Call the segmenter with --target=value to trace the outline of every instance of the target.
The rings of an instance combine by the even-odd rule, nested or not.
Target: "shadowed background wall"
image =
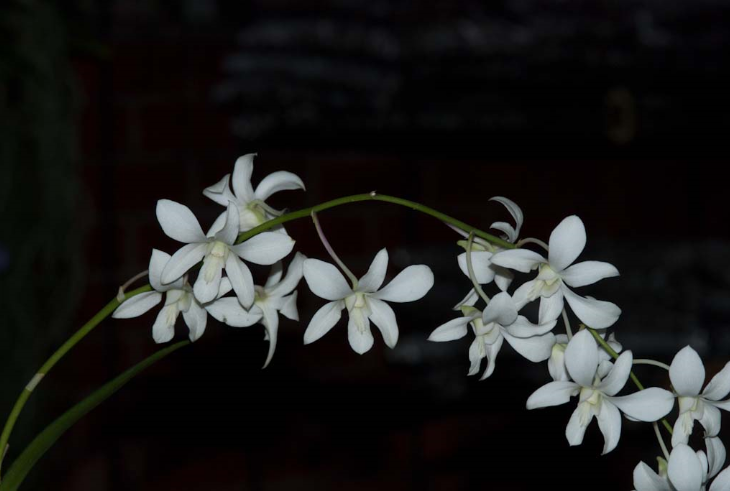
[[[301,175],[308,191],[276,194],[271,205],[296,209],[340,196],[376,190],[421,202],[482,228],[508,215],[488,197],[501,194],[516,201],[526,214],[523,236],[546,238],[563,217],[577,213],[586,223],[589,241],[583,258],[611,261],[623,274],[584,291],[618,304],[624,312],[616,327],[617,337],[638,356],[667,361],[689,342],[703,355],[710,376],[730,358],[730,212],[723,170],[727,161],[729,36],[721,20],[729,8],[720,1],[547,2],[539,0],[491,2],[407,2],[395,7],[388,1],[248,2],[187,0],[183,2],[84,1],[68,4],[13,0],[0,8],[0,77],[0,264],[2,415],[45,357],[114,295],[120,283],[147,267],[152,247],[172,253],[177,245],[162,233],[153,214],[157,199],[169,198],[190,206],[206,229],[221,210],[200,192],[230,171],[237,156],[258,151],[253,182],[278,169]],[[322,301],[301,287],[299,323],[284,320],[272,366],[261,372],[267,347],[261,326],[235,330],[211,320],[201,340],[148,371],[67,433],[35,469],[27,489],[93,490],[200,489],[212,490],[401,489],[583,489],[590,478],[594,489],[629,489],[632,469],[640,459],[653,465],[659,452],[650,427],[626,421],[618,449],[601,458],[601,433],[592,425],[582,446],[569,448],[563,434],[573,405],[527,412],[523,401],[549,378],[545,367],[520,360],[505,346],[489,381],[467,378],[469,339],[435,345],[425,341],[432,329],[455,316],[450,309],[470,287],[456,265],[457,236],[435,220],[385,203],[364,203],[331,210],[319,216],[332,244],[355,273],[361,276],[380,247],[390,249],[390,275],[410,264],[426,263],[435,271],[436,285],[422,302],[395,306],[402,337],[393,351],[377,335],[374,350],[360,357],[349,348],[343,324],[312,346],[301,346],[302,331]],[[154,351],[150,314],[133,321],[106,321],[65,359],[35,393],[12,439],[9,460],[39,429],[99,385]],[[327,259],[309,220],[287,226],[303,254]],[[642,368],[642,379],[667,387],[658,369]],[[180,320],[177,339],[188,334]]]

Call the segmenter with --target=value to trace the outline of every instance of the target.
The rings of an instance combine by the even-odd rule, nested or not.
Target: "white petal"
[[[400,273],[387,285],[381,290],[370,296],[387,301],[400,303],[414,301],[424,297],[434,284],[434,277],[430,267],[423,265],[414,265],[406,268]]]
[[[527,338],[544,334],[552,330],[556,326],[556,321],[538,325],[533,324],[523,316],[518,316],[517,320],[507,327],[507,332],[514,337]]]
[[[268,291],[279,283],[283,277],[284,267],[283,261],[279,261],[272,265],[271,269],[264,286]]]
[[[581,403],[573,412],[566,428],[566,438],[570,446],[580,445],[582,443],[586,429],[594,417],[594,413],[592,412],[587,404]]]
[[[558,290],[549,297],[541,297],[540,301],[538,318],[540,323],[543,324],[556,321],[561,314],[564,308],[564,296],[562,290]]]
[[[510,295],[504,292],[501,292],[494,296],[483,312],[482,316],[482,320],[485,325],[494,322],[502,326],[507,326],[513,323],[518,318],[517,309]]]
[[[599,427],[604,437],[604,446],[602,454],[606,454],[612,451],[617,445],[620,438],[622,422],[620,412],[611,402],[604,400],[601,405],[600,411],[596,415]]]
[[[579,287],[589,285],[606,278],[619,276],[618,270],[612,265],[606,262],[594,261],[586,261],[572,265],[560,273],[560,275],[565,283],[572,287]]]
[[[561,405],[567,403],[570,399],[570,397],[578,394],[580,390],[580,386],[574,382],[568,381],[555,381],[547,384],[538,389],[530,395],[525,406],[528,410],[533,409]]]
[[[495,270],[495,276],[494,281],[495,283],[501,291],[507,291],[511,283],[515,276],[510,271],[505,268],[494,265],[493,264],[491,268]]]
[[[705,430],[705,435],[709,437],[713,437],[717,436],[721,428],[721,415],[720,410],[709,403],[704,402],[704,409],[700,422]]]
[[[630,375],[633,362],[633,356],[631,351],[626,351],[617,359],[611,371],[606,378],[602,380],[598,387],[599,390],[609,396],[613,396],[619,392],[625,385]]]
[[[225,227],[228,216],[227,210],[218,216],[209,229],[207,236],[212,238],[216,233],[220,231]]]
[[[198,221],[189,208],[176,202],[165,199],[157,201],[156,214],[159,222],[166,235],[180,242],[187,243],[197,243],[207,241]]]
[[[228,254],[226,261],[226,272],[229,279],[239,301],[244,308],[249,308],[253,304],[255,295],[253,279],[250,270],[246,264],[233,254]]]
[[[196,299],[201,303],[206,303],[214,300],[219,292],[222,275],[223,266],[222,259],[209,255],[205,258],[203,266],[194,284],[194,294]]]
[[[493,253],[486,251],[472,251],[471,256],[472,266],[476,280],[480,284],[486,284],[492,282],[495,276],[495,271],[492,267],[491,260]],[[467,258],[467,253],[462,253],[457,258],[459,267],[464,274],[469,277]]]
[[[263,201],[269,198],[271,195],[284,190],[293,190],[300,189],[305,190],[304,184],[298,176],[290,172],[284,171],[277,171],[265,177],[258,185],[254,194],[255,198]]]
[[[262,317],[262,312],[258,309],[251,309],[251,312],[244,309],[235,297],[225,297],[208,304],[205,308],[210,315],[219,321],[232,327],[248,327],[253,325],[260,321]]]
[[[229,278],[225,277],[221,279],[221,281],[218,293],[216,297],[217,298],[221,298],[232,290],[232,286]]]
[[[515,237],[509,241],[514,242],[517,236],[518,236],[524,220],[523,213],[520,207],[516,203],[509,199],[504,197],[496,196],[489,199],[489,201],[495,201],[501,203],[508,211],[515,221]]]
[[[550,333],[539,336],[535,336],[527,338],[519,338],[511,336],[508,332],[503,331],[502,334],[507,341],[520,355],[533,362],[540,362],[546,360],[550,357],[555,340],[554,335]]]
[[[460,317],[447,322],[434,330],[428,338],[429,341],[438,342],[452,341],[464,337],[467,333],[467,326],[471,319],[470,317]]]
[[[201,337],[204,332],[207,324],[207,312],[196,301],[192,301],[190,307],[187,312],[183,312],[183,318],[189,329],[189,338],[192,343]]]
[[[343,301],[334,301],[326,304],[319,309],[314,315],[305,331],[303,341],[305,345],[313,342],[319,339],[332,329],[336,323],[340,320],[342,310],[345,306]]]
[[[547,262],[545,258],[536,252],[526,249],[512,249],[514,250],[501,251],[493,255],[491,259],[491,263],[502,267],[519,271],[524,273],[528,273],[537,267],[539,264]]]
[[[470,363],[470,367],[468,372],[468,376],[475,375],[480,371],[481,361],[486,355],[486,351],[485,344],[482,336],[477,336],[471,344],[468,353]],[[486,377],[491,373],[488,366],[485,372]],[[499,338],[500,348],[502,342],[501,337]],[[492,366],[492,371],[494,370],[494,366]]]
[[[296,304],[298,292],[296,291],[288,296],[284,297],[283,296],[284,302],[279,311],[283,315],[289,319],[295,321],[299,321],[299,317],[298,310]]]
[[[708,477],[711,478],[720,472],[724,464],[726,457],[726,450],[720,438],[716,437],[706,437],[705,442],[707,450],[708,466],[709,464]]]
[[[519,311],[526,305],[536,299],[538,297],[532,298],[530,294],[536,285],[536,280],[532,280],[524,283],[516,289],[513,295],[513,300]]]
[[[723,368],[723,369],[714,376],[705,388],[702,394],[707,399],[714,401],[718,401],[726,396],[730,391],[730,361]]]
[[[204,189],[203,194],[218,204],[224,206],[228,206],[229,202],[232,201],[236,202],[236,198],[231,192],[229,188],[230,174],[228,174],[215,184]]]
[[[239,233],[239,213],[235,203],[229,203],[227,209],[225,223],[222,229],[216,230],[212,229],[209,233],[214,235],[215,239],[223,242],[229,245],[233,245]]]
[[[612,402],[624,413],[635,420],[647,422],[654,422],[664,417],[672,410],[674,403],[674,396],[671,392],[659,388],[653,387],[622,397],[617,397],[605,396]]]
[[[364,328],[359,327],[356,318],[351,315],[348,322],[348,340],[350,345],[355,352],[362,355],[371,349],[374,343],[374,339],[369,324],[368,317],[362,316],[362,319],[365,325]]]
[[[677,491],[699,491],[702,484],[702,472],[701,463],[692,449],[688,445],[680,444],[673,449],[670,456],[668,464],[668,476],[670,481]]]
[[[334,265],[315,259],[308,259],[304,261],[303,270],[303,274],[310,289],[315,295],[330,301],[341,300],[353,294],[353,292],[342,274]]]
[[[153,249],[148,269],[150,282],[151,286],[156,290],[162,292],[166,291],[172,288],[180,289],[183,285],[182,278],[168,285],[163,285],[161,279],[164,268],[171,258],[169,254],[159,250]]]
[[[297,286],[303,275],[303,269],[304,261],[307,259],[305,255],[297,252],[288,267],[287,272],[283,279],[279,282],[271,285],[267,285],[267,293],[271,296],[282,296],[287,295],[293,291]]]
[[[498,230],[504,233],[506,237],[508,242],[514,243],[518,236],[517,231],[509,224],[505,222],[493,222],[490,226],[490,228]]]
[[[562,286],[561,289],[570,306],[576,315],[583,323],[592,328],[601,329],[609,327],[617,321],[621,313],[621,309],[613,303],[582,297],[576,294],[566,286]]]
[[[276,232],[263,232],[239,244],[230,248],[243,259],[261,265],[270,265],[280,260],[291,252],[294,246],[295,242],[292,238],[287,235]]]
[[[253,160],[256,155],[257,154],[251,153],[238,158],[235,164],[232,179],[232,186],[235,194],[239,202],[248,203],[254,199],[254,194],[251,182],[251,178],[253,170]]]
[[[153,338],[156,343],[164,343],[170,341],[174,336],[174,325],[179,314],[179,310],[176,304],[173,304],[162,308],[160,312],[159,312],[152,329],[153,333]]]
[[[172,283],[180,278],[191,268],[203,259],[205,255],[207,247],[205,242],[200,244],[189,244],[182,247],[172,256],[163,269],[161,276],[161,282],[163,285]]]
[[[677,394],[681,396],[697,396],[700,392],[704,383],[705,375],[705,370],[702,361],[696,351],[689,346],[686,346],[676,354],[670,366],[669,374],[672,385]]]
[[[381,286],[384,280],[387,268],[389,255],[387,251],[384,247],[376,255],[369,268],[367,273],[358,281],[359,288],[357,289],[360,291],[372,293],[377,291]]]
[[[691,412],[684,412],[686,413],[679,414],[674,424],[671,439],[672,446],[674,447],[681,443],[683,444],[687,444],[694,426],[694,418]]]
[[[656,474],[650,467],[643,462],[640,462],[634,470],[633,475],[634,486],[637,491],[672,491],[665,479],[663,479]]]
[[[565,361],[568,372],[573,380],[584,387],[592,387],[598,364],[597,344],[590,332],[586,330],[577,333],[568,344],[565,354]]]
[[[458,303],[453,307],[453,310],[461,310],[461,307],[466,306],[472,306],[476,304],[479,299],[479,295],[473,287],[464,298]]]
[[[116,309],[112,315],[113,318],[124,319],[137,317],[145,313],[158,304],[162,298],[162,294],[156,291],[151,291],[138,294],[126,300]]]
[[[278,314],[274,311],[268,308],[262,309],[263,315],[263,319],[269,343],[269,347],[266,360],[262,368],[266,368],[272,360],[277,345],[278,335],[278,327],[279,323]]]
[[[386,303],[380,300],[371,297],[368,301],[371,312],[370,319],[380,331],[387,346],[393,349],[398,342],[399,333],[395,315],[391,307]]]
[[[586,234],[584,225],[579,217],[574,215],[564,219],[552,232],[549,241],[549,249],[548,260],[552,269],[558,272],[562,271],[575,261],[585,247],[586,241]]]
[[[713,482],[708,491],[730,491],[730,468],[726,468],[725,470],[721,472]]]
[[[501,335],[495,342],[491,344],[487,344],[485,347],[485,353],[487,360],[487,366],[484,372],[480,378],[480,380],[484,380],[492,375],[495,369],[496,365],[496,359],[498,354],[501,349],[504,339]]]

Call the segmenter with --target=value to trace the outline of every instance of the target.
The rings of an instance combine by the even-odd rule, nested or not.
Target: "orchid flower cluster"
[[[456,219],[448,223],[461,237],[457,242],[464,250],[455,261],[470,283],[466,296],[454,307],[459,316],[433,329],[428,340],[443,343],[474,335],[468,351],[468,375],[481,374],[481,381],[494,375],[497,358],[505,343],[531,363],[544,363],[551,381],[534,391],[525,402],[528,410],[570,403],[575,396],[576,404],[564,430],[569,445],[580,445],[594,418],[604,438],[603,455],[614,450],[619,443],[623,419],[652,423],[661,453],[657,470],[640,461],[633,474],[636,491],[674,490],[679,491],[730,491],[730,470],[722,470],[727,452],[719,437],[722,411],[730,408],[730,362],[704,386],[705,370],[699,355],[688,345],[678,352],[669,366],[653,360],[637,360],[609,331],[622,314],[617,304],[580,295],[580,288],[619,275],[617,268],[606,262],[588,260],[577,262],[587,243],[586,227],[578,216],[568,216],[554,228],[547,243],[534,238],[519,239],[524,220],[523,211],[511,200],[498,196],[490,199],[505,208],[512,220],[495,222],[489,227],[501,234],[499,238],[461,225]],[[301,178],[289,172],[275,172],[264,178],[254,190],[251,182],[254,154],[239,157],[232,172],[202,193],[225,209],[205,233],[190,208],[164,198],[157,203],[157,218],[165,234],[184,245],[172,254],[153,249],[148,272],[151,290],[128,298],[114,311],[113,318],[138,317],[163,302],[151,329],[155,343],[170,342],[180,313],[188,329],[191,342],[201,338],[206,328],[208,315],[233,328],[263,325],[268,350],[263,367],[272,363],[277,343],[280,315],[298,322],[297,290],[303,277],[310,291],[326,302],[314,314],[303,333],[303,344],[314,343],[340,322],[346,309],[348,341],[355,353],[366,354],[375,344],[371,324],[376,327],[388,348],[395,348],[400,332],[391,304],[421,300],[434,285],[434,275],[427,265],[410,265],[384,286],[389,258],[386,248],[377,252],[367,272],[357,278],[339,258],[325,236],[314,209],[309,215],[332,262],[307,257],[296,251],[286,265],[284,260],[294,251],[295,241],[282,226],[284,214],[265,203],[272,194],[286,190],[306,190]],[[668,370],[667,388],[644,388],[632,372],[633,365],[643,363]],[[247,263],[272,266],[267,279],[257,285]],[[702,429],[706,450],[694,450],[688,445],[698,421]],[[665,418],[677,407],[676,422],[672,426]],[[579,329],[574,334],[570,318],[577,318]],[[625,388],[631,377],[639,390]],[[524,246],[537,246],[545,251],[541,254]],[[527,306],[537,301],[535,314]]]

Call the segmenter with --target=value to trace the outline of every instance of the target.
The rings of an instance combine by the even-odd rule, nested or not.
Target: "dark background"
[[[189,205],[207,228],[221,209],[200,193],[231,170],[238,155],[258,151],[253,182],[278,169],[301,175],[308,191],[276,194],[270,204],[295,209],[341,196],[375,190],[421,202],[482,228],[508,215],[488,197],[504,194],[519,203],[527,215],[522,235],[545,239],[563,217],[576,213],[585,221],[589,239],[583,258],[610,261],[623,275],[581,291],[617,303],[624,312],[616,327],[618,338],[638,356],[668,361],[689,342],[703,355],[709,376],[721,368],[730,354],[730,213],[726,177],[730,68],[727,2],[627,0],[609,2],[520,0],[484,2],[292,1],[100,1],[52,2],[6,0],[0,10],[0,409],[4,418],[20,390],[55,348],[116,294],[117,287],[147,266],[152,247],[172,253],[178,246],[161,232],[154,215],[156,199],[169,198]],[[625,422],[619,448],[601,458],[602,436],[593,422],[581,447],[568,447],[563,431],[575,404],[529,412],[523,408],[527,396],[550,379],[544,366],[519,360],[505,344],[492,379],[467,378],[469,339],[437,345],[424,341],[470,287],[456,266],[456,236],[436,220],[385,203],[364,203],[327,211],[320,218],[334,247],[358,276],[382,246],[391,252],[390,276],[410,264],[425,263],[433,268],[437,284],[422,302],[395,306],[402,338],[394,351],[385,347],[377,333],[374,350],[360,357],[348,347],[344,322],[315,344],[303,348],[301,338],[309,318],[324,301],[300,289],[300,323],[283,320],[277,352],[270,368],[260,371],[267,348],[261,326],[236,330],[212,321],[200,341],[156,365],[70,430],[35,468],[24,489],[93,490],[536,489],[630,489],[632,468],[642,459],[654,467],[658,450],[650,425]],[[103,322],[43,381],[17,425],[5,467],[40,429],[95,388],[156,350],[150,334],[154,313],[135,320]],[[287,226],[302,253],[327,260],[309,220]],[[638,368],[646,383],[667,386],[660,369]],[[188,335],[180,319],[177,339]]]

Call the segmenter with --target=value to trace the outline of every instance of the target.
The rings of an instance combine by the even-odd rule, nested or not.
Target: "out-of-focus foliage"
[[[64,19],[53,4],[32,0],[4,0],[0,6],[0,154],[0,313],[0,404],[7,409],[48,352],[67,331],[78,302],[83,274],[82,228],[84,220],[78,214],[81,196],[76,163],[76,115],[77,99],[69,53],[69,37]],[[33,427],[24,423],[14,437],[25,441],[24,429]]]

